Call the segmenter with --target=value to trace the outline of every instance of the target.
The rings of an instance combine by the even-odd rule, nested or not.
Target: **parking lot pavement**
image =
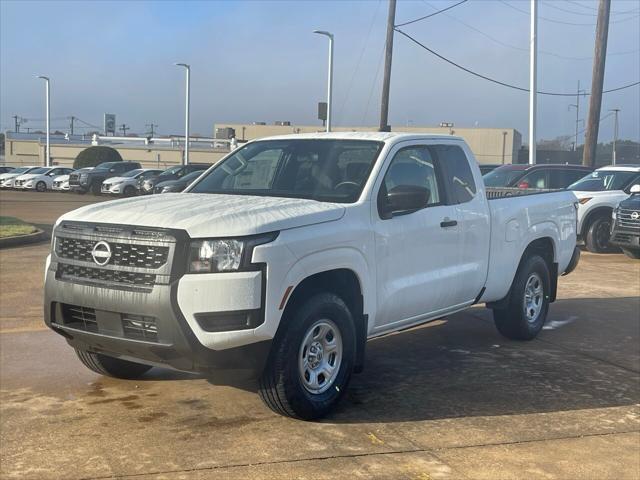
[[[369,341],[365,371],[354,377],[347,395],[335,413],[320,422],[301,422],[277,416],[262,405],[251,382],[241,387],[221,386],[203,377],[154,368],[143,380],[125,381],[98,376],[83,367],[61,337],[45,329],[42,323],[42,267],[48,244],[0,250],[0,478],[155,478],[178,479],[313,478],[476,478],[640,479],[640,264],[620,255],[584,255],[576,272],[560,280],[558,301],[552,305],[547,325],[537,340],[523,343],[502,339],[492,325],[490,312],[480,306],[409,331]],[[25,220],[53,218],[55,207],[43,203],[37,213],[20,204]]]

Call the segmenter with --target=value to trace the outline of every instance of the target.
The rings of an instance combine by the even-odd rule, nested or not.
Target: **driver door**
[[[458,212],[455,205],[447,205],[443,171],[427,145],[413,145],[397,148],[389,154],[392,158],[378,187],[378,195],[385,198],[388,190],[399,185],[409,185],[427,188],[430,192],[426,207],[410,213],[394,215],[384,220],[379,210],[374,212],[373,217],[377,268],[376,283],[378,306],[374,329],[378,332],[411,324],[450,308],[455,299],[456,283],[460,281],[456,267],[460,259],[459,250]]]

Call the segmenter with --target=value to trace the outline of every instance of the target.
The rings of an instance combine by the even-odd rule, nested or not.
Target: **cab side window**
[[[476,193],[476,186],[467,156],[459,146],[453,145],[437,145],[432,147],[443,167],[445,174],[445,181],[450,191],[450,204],[459,204],[468,202],[472,200]]]
[[[548,171],[543,169],[539,169],[528,174],[518,181],[518,188],[526,188],[543,189],[548,188]]]
[[[429,150],[427,146],[417,146],[415,147],[408,147],[398,151],[392,160],[386,173],[381,188],[381,195],[386,196],[387,192],[400,185],[409,186],[417,186],[425,188],[429,191],[427,206],[433,206],[441,203],[441,194],[438,183],[436,170],[439,168]]]

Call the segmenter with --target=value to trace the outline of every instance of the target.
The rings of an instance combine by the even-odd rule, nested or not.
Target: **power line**
[[[399,27],[404,26],[421,21],[425,19],[429,18],[444,12],[453,8],[468,1],[469,0],[462,0],[460,1],[443,9],[437,11],[433,13],[413,20],[399,24],[395,25],[395,27]]]
[[[457,22],[494,42],[504,47],[513,49],[519,51],[529,53],[529,48],[521,47],[504,42],[477,28],[469,24],[450,14],[445,13],[444,16]],[[564,60],[572,60],[581,61],[592,60],[592,56],[582,57],[575,57],[562,55],[552,52],[543,50],[539,50],[538,53],[544,55],[555,57]],[[640,49],[625,51],[608,53],[608,56],[619,55],[626,55],[640,52]],[[434,10],[437,8],[424,0],[421,1]]]
[[[521,87],[498,80],[476,72],[457,63],[447,58],[431,49],[401,30],[397,28],[394,30],[396,31],[424,49],[442,60],[470,74],[488,81],[513,89],[525,92],[529,92],[528,88]],[[563,93],[555,92],[537,91],[538,94],[552,96],[562,96],[571,97],[575,96],[575,93]],[[612,89],[607,90],[602,92],[603,94],[617,91],[632,87],[640,84],[640,80],[636,82]]]
[[[379,0],[373,16],[372,17],[367,35],[364,42],[360,55],[355,68],[349,82],[347,90],[340,108],[337,112],[336,118],[342,119],[342,114],[345,106],[349,97],[350,92],[356,75],[360,67],[361,62],[368,45],[370,36],[376,19],[382,3],[382,0]]]
[[[574,10],[566,9],[558,6],[551,1],[548,0],[543,3],[547,6],[560,11],[577,15],[588,16],[593,17],[597,17],[597,13],[593,12],[589,13],[583,12],[578,12]],[[640,10],[638,9],[633,9],[623,12],[616,12],[618,14],[625,14],[638,13]],[[615,12],[610,12],[612,14]],[[587,8],[589,7],[584,7]]]
[[[595,23],[582,23],[568,22],[545,17],[538,15],[538,18],[549,22],[567,25],[576,26],[595,26]],[[515,10],[528,16],[530,15],[530,13],[515,6],[505,0],[497,0],[501,3]],[[633,16],[618,20],[611,20],[610,23],[620,23],[632,19],[638,18],[638,15]]]
[[[572,0],[565,0],[566,3],[574,4],[575,5],[585,9],[595,11],[597,12],[597,7],[592,7],[581,4],[579,2]],[[640,10],[637,8],[635,9],[631,9],[631,10],[615,12],[613,11],[610,13],[613,15],[625,14],[638,12]]]

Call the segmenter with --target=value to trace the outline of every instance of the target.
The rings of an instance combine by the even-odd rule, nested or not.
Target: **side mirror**
[[[635,184],[631,187],[630,192],[632,194],[640,194],[640,184]]]
[[[383,197],[383,204],[380,209],[381,216],[386,219],[396,215],[408,214],[423,208],[428,204],[430,196],[430,190],[423,187],[411,185],[400,185],[393,188],[387,193],[386,198]]]

